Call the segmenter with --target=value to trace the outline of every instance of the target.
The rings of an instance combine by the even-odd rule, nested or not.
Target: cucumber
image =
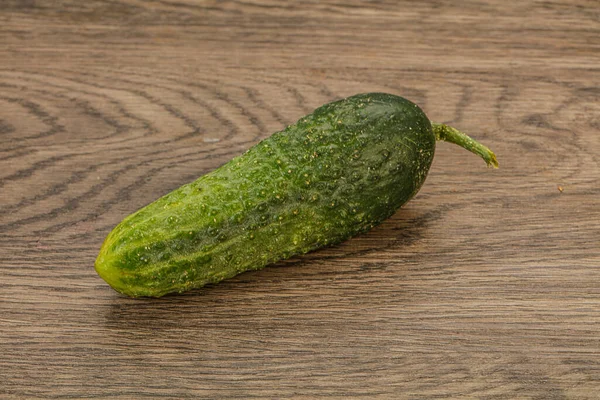
[[[340,242],[372,228],[393,214],[418,192],[426,177],[434,156],[436,139],[450,141],[480,155],[490,166],[498,167],[495,155],[487,148],[455,129],[442,124],[432,124],[417,105],[399,96],[382,93],[368,93],[353,96],[324,105],[292,125],[264,140],[219,168],[175,190],[124,219],[105,239],[95,264],[96,271],[114,290],[133,297],[159,297],[172,292],[182,292],[227,279],[245,271],[260,269],[272,263]]]

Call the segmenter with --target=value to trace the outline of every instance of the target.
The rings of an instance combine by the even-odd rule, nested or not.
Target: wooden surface
[[[71,0],[1,0],[0,13],[0,399],[69,398],[273,398],[368,398],[594,399],[600,396],[600,11],[597,1],[522,1],[402,2],[317,1]],[[129,213],[219,165],[323,103],[366,90],[400,94],[420,104],[433,121],[452,123],[496,150],[502,169],[488,170],[480,159],[453,145],[440,143],[428,180],[417,197],[383,225],[344,244],[191,293],[154,300],[132,300],[118,295],[96,275],[93,265],[99,246],[110,229]]]

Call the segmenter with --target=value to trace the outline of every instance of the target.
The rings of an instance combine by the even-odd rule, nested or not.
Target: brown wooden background
[[[300,398],[365,398],[600,399],[600,4],[596,1],[347,1],[41,0],[0,0],[0,399],[65,398]],[[103,238],[120,219],[154,199],[212,169],[325,102],[366,91],[388,91],[420,103],[432,120],[453,124],[496,150],[502,168],[489,170],[480,159],[450,144],[440,143],[429,178],[419,195],[385,224],[342,245],[181,296],[136,301],[118,295],[96,275],[92,265]]]

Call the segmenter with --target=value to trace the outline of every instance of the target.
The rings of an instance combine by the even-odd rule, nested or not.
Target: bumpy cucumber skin
[[[117,291],[133,297],[147,296],[158,297],[173,292],[181,292],[224,280],[245,271],[259,269],[271,263],[343,241],[375,226],[393,214],[417,193],[424,181],[433,159],[436,140],[430,121],[418,106],[402,97],[381,93],[367,93],[326,104],[282,131],[276,133],[216,170],[175,190],[124,219],[106,238],[95,264],[98,274]]]

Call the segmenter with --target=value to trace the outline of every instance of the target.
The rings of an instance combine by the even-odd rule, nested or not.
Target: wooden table
[[[505,1],[421,2],[148,0],[81,1],[3,0],[0,13],[0,399],[71,398],[241,398],[368,398],[596,399],[600,396],[600,10],[597,1],[509,2]],[[134,210],[209,171],[325,102],[368,90],[400,94],[420,104],[432,120],[450,123],[493,148],[502,167],[492,171],[478,158],[453,145],[440,143],[428,180],[417,197],[383,225],[344,244],[180,296],[135,301],[115,293],[97,275],[92,267],[102,240],[114,225]]]

